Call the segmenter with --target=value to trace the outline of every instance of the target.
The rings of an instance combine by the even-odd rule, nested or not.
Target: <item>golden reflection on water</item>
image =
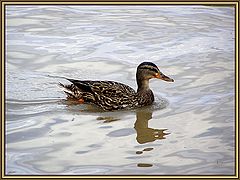
[[[164,139],[167,137],[165,136],[171,133],[164,132],[168,129],[159,129],[149,128],[149,124],[148,126],[149,120],[153,119],[152,118],[152,115],[153,111],[149,109],[145,109],[147,110],[137,110],[136,113],[136,121],[134,125],[134,127],[137,133],[137,135],[136,139],[139,144],[142,144],[155,141],[155,140],[159,140]]]
[[[116,118],[111,116],[108,116],[104,117],[98,117],[97,120],[103,120],[103,123],[108,123],[113,122],[119,120],[120,120],[120,118]]]
[[[153,165],[152,164],[144,163],[138,163],[137,166],[140,167],[152,167]]]
[[[167,135],[171,133],[164,132],[168,129],[159,129],[149,128],[149,120],[153,119],[152,118],[153,110],[149,108],[145,109],[142,109],[136,110],[136,120],[134,125],[134,129],[136,130],[137,135],[136,139],[139,144],[143,144],[155,141],[156,140],[161,140],[166,138],[166,134]],[[144,168],[148,168],[153,166],[153,164],[147,163],[139,163],[138,162],[137,167]],[[141,151],[135,151],[137,152],[135,153],[140,155],[147,151],[151,151],[155,148],[148,147],[150,148],[145,148]]]

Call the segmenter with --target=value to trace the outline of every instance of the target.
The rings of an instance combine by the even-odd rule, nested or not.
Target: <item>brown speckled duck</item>
[[[142,62],[137,68],[136,78],[138,87],[137,92],[132,88],[127,85],[118,82],[110,81],[98,81],[80,80],[68,79],[72,84],[68,85],[64,85],[59,82],[60,86],[64,88],[64,92],[66,93],[68,98],[76,100],[80,103],[89,103],[94,104],[102,108],[103,110],[108,111],[123,109],[128,109],[140,107],[150,105],[154,102],[154,97],[153,93],[149,87],[149,80],[153,78],[157,78],[166,81],[170,82],[174,82],[174,80],[164,75],[154,63],[150,62]]]

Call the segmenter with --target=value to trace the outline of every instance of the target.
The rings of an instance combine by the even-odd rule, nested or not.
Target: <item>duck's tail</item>
[[[65,85],[59,82],[58,85],[66,94],[68,98],[75,99],[77,99],[77,94],[76,93],[75,86],[71,84],[72,85]]]

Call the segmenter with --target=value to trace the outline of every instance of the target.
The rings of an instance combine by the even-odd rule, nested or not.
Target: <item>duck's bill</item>
[[[167,76],[163,75],[163,77],[161,79],[168,82],[173,82],[175,81],[171,78]]]
[[[173,79],[169,77],[164,75],[161,79],[168,82],[174,82],[174,80]]]
[[[162,75],[158,74],[155,76],[155,77],[162,80],[169,82],[173,82],[175,81],[171,78],[163,74]]]

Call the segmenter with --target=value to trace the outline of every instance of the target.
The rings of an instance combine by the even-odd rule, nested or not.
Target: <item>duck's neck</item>
[[[138,77],[137,78],[137,83],[138,87],[137,92],[147,91],[150,90],[149,87],[149,79],[142,79]]]
[[[150,105],[152,104],[154,100],[154,96],[153,93],[149,87],[149,79],[137,79],[138,89],[137,88],[138,104],[139,106],[143,106]]]

